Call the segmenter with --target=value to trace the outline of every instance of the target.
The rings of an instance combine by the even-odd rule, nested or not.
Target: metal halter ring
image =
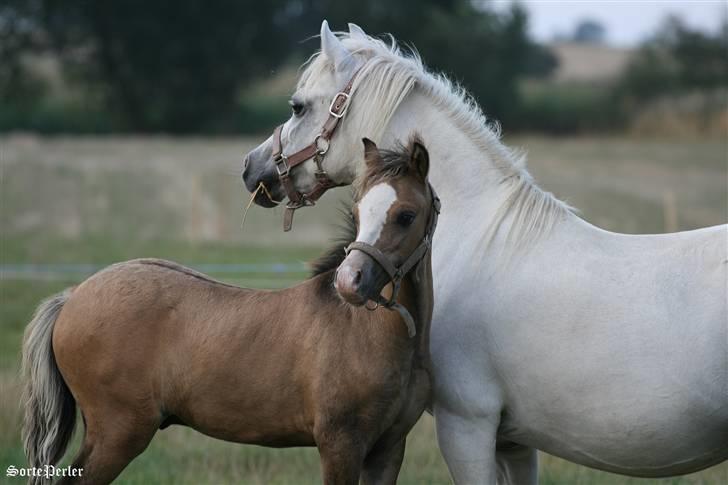
[[[281,154],[274,162],[277,172],[280,177],[288,174],[290,169],[288,162],[288,158],[285,155]],[[283,163],[284,168],[282,169],[280,168]]]
[[[375,301],[371,300],[368,300],[365,304],[365,308],[370,311],[374,311],[375,310],[379,307],[379,303]],[[373,307],[369,304],[372,303],[375,305]]]
[[[321,156],[325,155],[328,151],[330,146],[330,141],[325,138],[322,138],[322,134],[320,133],[315,137],[314,142],[315,146],[316,144],[317,149],[317,153],[320,157]],[[324,148],[322,148],[321,149],[319,141],[322,140],[324,144]]]

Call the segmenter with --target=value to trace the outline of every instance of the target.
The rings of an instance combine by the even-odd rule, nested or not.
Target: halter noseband
[[[323,159],[329,148],[330,142],[339,123],[345,114],[349,105],[351,89],[360,70],[357,70],[343,89],[335,95],[329,107],[329,115],[321,130],[311,143],[302,149],[288,156],[283,155],[281,137],[283,124],[278,126],[273,132],[273,159],[279,179],[289,199],[284,215],[284,231],[289,231],[292,226],[294,210],[307,206],[312,206],[329,189],[338,185],[330,178],[322,166]],[[316,183],[312,190],[307,193],[303,193],[295,189],[290,173],[291,169],[310,159],[313,159],[316,165]]]
[[[422,241],[402,264],[398,266],[394,265],[382,251],[370,244],[364,242],[354,241],[345,248],[346,256],[353,250],[358,250],[366,254],[376,261],[389,276],[393,289],[390,298],[386,300],[380,293],[375,300],[376,304],[385,308],[398,311],[405,322],[410,338],[416,335],[416,329],[414,321],[407,309],[396,301],[400,288],[402,280],[424,257],[431,248],[432,240],[440,211],[441,203],[433,187],[428,183],[432,199],[430,214]]]

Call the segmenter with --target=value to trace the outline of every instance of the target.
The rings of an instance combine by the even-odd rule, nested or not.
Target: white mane
[[[500,126],[496,123],[489,123],[479,106],[466,90],[443,75],[428,72],[416,51],[404,53],[391,35],[389,43],[371,37],[339,32],[338,36],[344,45],[363,65],[352,87],[352,106],[356,105],[357,117],[347,118],[353,130],[379,142],[393,114],[410,91],[417,88],[422,93],[485,153],[500,176],[500,183],[508,187],[508,195],[483,237],[486,245],[492,240],[507,215],[513,214],[513,222],[506,236],[512,247],[518,247],[547,233],[558,219],[572,211],[571,207],[538,187],[526,169],[525,156],[522,152],[511,150],[500,142]],[[331,72],[334,68],[327,58],[316,53],[309,59],[298,83],[299,89],[316,82],[325,71]]]

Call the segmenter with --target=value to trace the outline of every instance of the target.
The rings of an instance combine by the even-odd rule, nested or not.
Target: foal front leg
[[[430,376],[427,370],[421,368],[417,368],[412,371],[412,375],[408,386],[406,401],[395,423],[381,436],[365,459],[361,479],[362,485],[373,485],[396,484],[404,456],[405,450],[406,437],[423,413],[430,398],[431,389]]]
[[[324,485],[357,485],[361,471],[364,453],[362,447],[362,441],[355,436],[341,433],[337,433],[335,437],[318,441],[318,448],[320,456],[322,472],[322,477]]]
[[[361,485],[395,485],[401,468],[405,452],[405,438],[403,435],[399,441],[392,443],[383,442],[376,445],[365,459],[361,477]]]

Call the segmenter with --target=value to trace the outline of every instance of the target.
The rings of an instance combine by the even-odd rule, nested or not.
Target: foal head
[[[435,195],[427,179],[429,164],[428,152],[415,136],[407,147],[397,151],[379,150],[372,140],[364,139],[366,170],[357,187],[353,215],[357,230],[356,241],[348,248],[348,254],[337,270],[335,286],[340,296],[349,303],[361,306],[370,300],[378,301],[384,286],[393,281],[391,270],[408,270],[407,266],[418,263],[423,255],[421,245],[434,229]]]

